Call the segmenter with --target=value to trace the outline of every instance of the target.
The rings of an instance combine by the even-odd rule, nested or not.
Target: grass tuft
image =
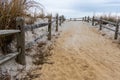
[[[29,14],[30,10],[34,9],[35,8],[39,8],[37,9],[42,10],[43,6],[39,3],[33,0],[0,0],[0,30],[9,29],[16,29],[16,17],[24,17],[29,16],[31,20],[30,23],[32,24],[35,20],[36,19]],[[8,36],[0,37],[0,45],[3,52],[3,53],[7,53],[10,51],[5,51],[9,49],[10,42],[11,43],[14,39],[14,35],[10,35],[12,36]]]

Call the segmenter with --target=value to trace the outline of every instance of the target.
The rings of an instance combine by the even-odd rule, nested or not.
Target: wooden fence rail
[[[50,23],[41,23],[39,24],[27,25],[24,26],[24,30],[26,31],[30,31],[34,29],[44,27],[48,25]]]
[[[15,34],[20,32],[20,30],[0,30],[0,36],[6,35]]]
[[[70,18],[70,21],[82,21],[84,19],[82,18]]]
[[[12,34],[16,34],[17,44],[17,52],[8,54],[9,55],[4,55],[0,56],[0,65],[1,65],[6,62],[10,60],[11,59],[16,58],[16,62],[18,62],[20,64],[24,65],[26,64],[25,55],[25,49],[27,49],[31,47],[36,41],[42,37],[43,36],[40,36],[31,42],[25,44],[25,33],[26,31],[30,31],[35,29],[43,27],[48,26],[48,40],[51,40],[51,31],[52,23],[56,22],[56,31],[58,31],[58,20],[59,22],[60,26],[62,22],[62,18],[59,18],[57,13],[56,17],[52,18],[52,17],[51,15],[48,19],[48,22],[47,23],[43,23],[30,25],[24,25],[24,19],[20,17],[16,18],[16,30],[0,30],[0,36],[4,36]],[[54,19],[53,21],[51,20]]]

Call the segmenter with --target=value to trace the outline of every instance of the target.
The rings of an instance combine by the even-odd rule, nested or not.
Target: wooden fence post
[[[117,39],[118,38],[119,26],[119,22],[117,20],[116,27],[114,39]]]
[[[86,21],[86,15],[85,17],[85,23]]]
[[[102,18],[100,18],[99,23],[100,27],[99,30],[102,30]]]
[[[63,23],[63,16],[61,16],[61,23]]]
[[[62,23],[62,15],[61,17],[61,25]]]
[[[58,13],[56,16],[56,32],[58,32]]]
[[[59,24],[61,27],[61,15],[59,18]]]
[[[88,15],[88,20],[87,20],[89,23],[89,17]]]
[[[94,26],[94,17],[93,15],[92,22],[92,26]]]
[[[48,27],[48,40],[51,40],[51,32],[52,20],[52,15],[50,15],[48,19],[48,24],[49,22]]]
[[[16,38],[17,36],[17,49],[19,53],[17,57],[16,58],[16,62],[18,62],[20,64],[25,65],[26,64],[25,55],[25,38],[24,25],[24,19],[20,17],[16,18],[16,28],[20,30],[21,32],[17,34]]]

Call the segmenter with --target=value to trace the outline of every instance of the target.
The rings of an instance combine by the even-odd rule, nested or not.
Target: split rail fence
[[[16,18],[16,25],[17,23],[16,28],[16,30],[0,30],[0,36],[4,36],[12,34],[15,34],[16,35],[17,43],[17,52],[6,54],[8,55],[4,55],[0,56],[0,65],[5,64],[3,63],[7,62],[12,59],[15,58],[17,63],[24,65],[26,65],[25,52],[25,50],[34,44],[34,43],[31,42],[26,45],[25,44],[25,32],[33,30],[39,28],[43,27],[48,26],[48,40],[51,40],[52,23],[54,23],[55,21],[56,25],[56,32],[57,32],[59,28],[59,24],[61,27],[61,22],[62,24],[63,20],[61,17],[60,19],[57,13],[56,17],[52,18],[52,17],[51,15],[48,19],[48,22],[46,23],[35,24],[29,25],[24,25],[24,19],[20,17]],[[39,37],[35,39],[40,39],[40,37]],[[53,21],[51,20],[54,19]]]
[[[120,25],[119,21],[113,22],[106,20],[105,20],[101,18],[97,18],[93,16],[91,19],[89,16],[87,18],[86,16],[82,18],[82,21],[88,22],[92,22],[92,26],[95,26],[96,24],[96,22],[99,26],[99,30],[103,30],[101,29],[105,28],[109,30],[114,32],[114,38],[115,40],[118,39],[119,34],[120,36],[120,33],[119,29],[120,31],[119,27]],[[110,26],[106,26],[106,24],[109,24],[113,26],[114,27],[116,28],[114,29],[113,30]]]

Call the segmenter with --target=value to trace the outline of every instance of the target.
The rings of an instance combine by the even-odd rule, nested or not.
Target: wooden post
[[[88,23],[89,21],[89,15],[88,17]]]
[[[99,21],[100,28],[98,29],[101,30],[102,30],[102,16]]]
[[[117,20],[116,27],[114,39],[117,39],[118,38],[119,26],[119,22]]]
[[[61,23],[63,23],[64,22],[63,17],[62,15],[61,19]]]
[[[17,34],[17,49],[19,53],[17,57],[16,58],[16,62],[18,62],[20,64],[25,65],[26,64],[25,55],[25,38],[24,25],[24,19],[20,17],[16,18],[16,28],[20,30],[21,32]]]
[[[48,24],[49,22],[48,27],[48,40],[51,40],[51,31],[52,19],[52,15],[50,15],[48,19]]]
[[[85,17],[85,23],[86,21],[86,15]]]
[[[92,26],[94,26],[94,17],[93,15],[92,22]]]
[[[61,15],[59,18],[59,24],[61,27]]]
[[[61,25],[62,23],[62,15],[61,17]]]
[[[58,32],[58,13],[56,16],[56,32]]]

